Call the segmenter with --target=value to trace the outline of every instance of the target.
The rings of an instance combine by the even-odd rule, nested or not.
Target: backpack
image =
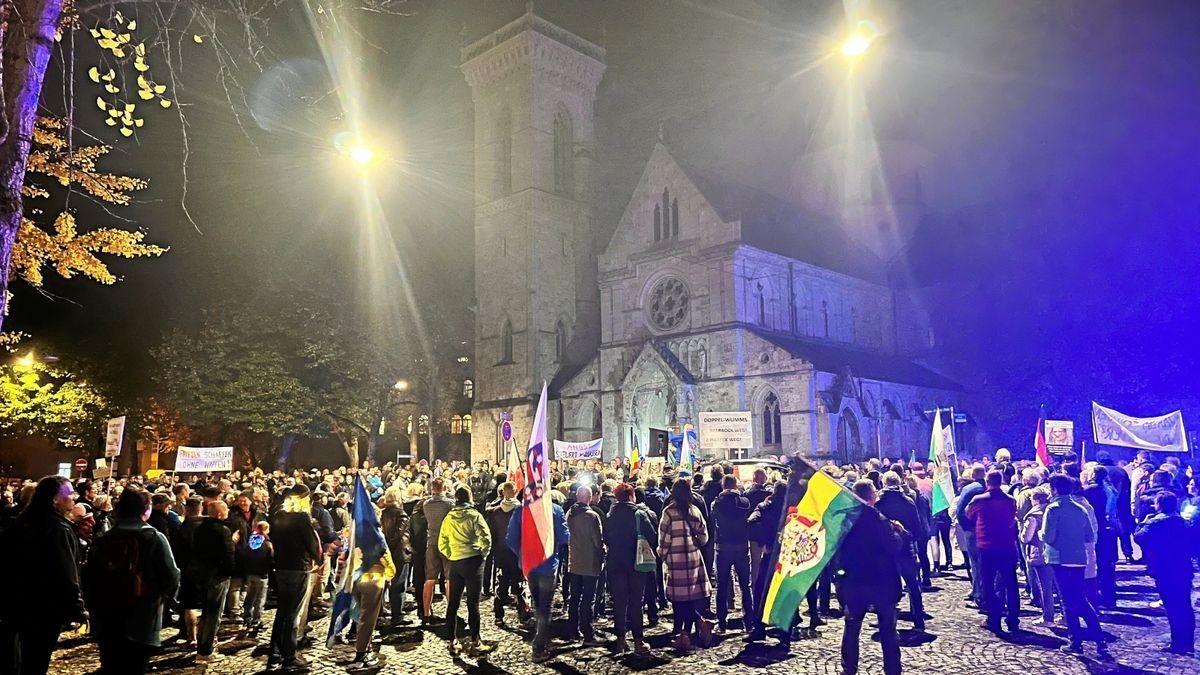
[[[134,531],[124,530],[113,530],[96,540],[92,548],[85,570],[85,583],[95,609],[114,613],[128,611],[144,599],[155,596],[143,565],[144,549],[151,545],[150,537],[157,532],[151,529]]]

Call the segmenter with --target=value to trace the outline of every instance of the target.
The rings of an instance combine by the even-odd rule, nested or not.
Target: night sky
[[[892,271],[907,284],[921,286],[942,345],[942,368],[972,390],[972,410],[988,443],[1028,446],[1039,403],[1084,427],[1090,398],[1139,416],[1183,408],[1192,425],[1200,411],[1200,365],[1195,355],[1198,301],[1200,198],[1200,4],[1183,0],[1112,1],[1106,0],[908,0],[868,4],[886,33],[861,74],[874,135],[886,164],[892,148],[919,158],[923,212],[914,238]],[[146,353],[168,326],[193,321],[201,307],[223,298],[246,298],[264,280],[280,273],[314,285],[331,283],[371,246],[357,220],[357,186],[330,151],[331,138],[344,124],[324,58],[302,13],[290,12],[273,22],[262,74],[248,60],[239,73],[248,106],[230,107],[201,45],[190,59],[179,97],[189,124],[188,207],[200,231],[183,216],[180,128],[171,113],[149,115],[138,145],[123,139],[109,167],[145,177],[153,184],[125,214],[173,250],[159,259],[112,262],[125,281],[111,288],[79,280],[47,283],[47,298],[18,283],[7,328],[27,331],[65,354],[117,364],[133,389],[148,381],[152,364]],[[810,68],[842,29],[843,3],[813,0],[771,1],[590,0],[536,3],[538,14],[607,48],[608,66],[597,99],[597,243],[607,243],[663,123],[673,148],[709,172],[796,199],[797,177],[812,171],[812,157],[831,150],[837,63]],[[361,114],[388,149],[388,169],[375,179],[400,259],[414,278],[443,292],[438,300],[467,314],[472,292],[470,196],[472,113],[469,88],[457,68],[460,48],[522,13],[524,1],[473,0],[458,2],[410,1],[401,17],[368,16],[340,35],[358,54]],[[911,174],[890,175],[896,193],[911,189]]]

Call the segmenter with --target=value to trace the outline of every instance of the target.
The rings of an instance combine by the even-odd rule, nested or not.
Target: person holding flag
[[[382,606],[384,591],[389,581],[395,576],[396,570],[379,522],[379,517],[359,473],[355,478],[353,508],[342,578],[331,610],[327,646],[332,648],[336,637],[352,620],[357,619],[355,664],[364,668],[378,666],[378,656],[371,651],[371,643]]]
[[[941,422],[941,408],[935,411],[927,465],[932,473],[930,501],[933,514],[935,531],[932,538],[934,545],[934,566],[937,571],[953,568],[953,549],[951,545],[951,532],[953,524],[950,509],[955,497],[955,489],[952,468],[953,459],[955,455],[953,433],[947,433]],[[944,550],[946,560],[943,567],[941,558]]]
[[[518,557],[522,571],[528,581],[535,610],[536,628],[532,648],[532,661],[537,664],[551,659],[549,651],[551,620],[551,606],[558,564],[558,552],[570,541],[562,508],[551,500],[549,465],[547,453],[546,410],[547,389],[544,383],[534,420],[524,470],[524,485],[522,505],[516,508],[510,520],[505,543]]]
[[[1045,421],[1046,416],[1044,405],[1039,408],[1039,416],[1035,436],[1035,454],[1037,462],[1041,467],[1046,468],[1050,467],[1051,461],[1044,433]]]

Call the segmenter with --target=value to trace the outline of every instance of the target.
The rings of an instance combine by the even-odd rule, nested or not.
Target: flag
[[[514,483],[517,493],[522,493],[525,483],[523,466],[518,453],[515,440],[510,439],[504,443],[507,447],[506,454],[506,473],[509,481]]]
[[[763,621],[784,630],[790,630],[797,617],[797,612],[808,590],[821,575],[866,504],[839,483],[801,458],[797,457],[792,460],[787,495],[787,510],[772,550],[771,574],[762,613]],[[800,480],[805,480],[808,486],[801,485]],[[790,506],[798,500],[797,506]]]
[[[1044,434],[1045,418],[1044,405],[1039,412],[1039,417],[1036,430],[1034,447],[1038,464],[1043,467],[1048,467],[1051,463],[1050,457]]]
[[[525,467],[521,532],[521,560],[523,572],[527,578],[532,570],[551,557],[554,551],[554,541],[552,501],[548,492],[550,479],[547,455],[546,408],[547,388],[544,382],[532,428]]]
[[[630,461],[630,475],[631,475],[639,470],[641,466],[641,460],[639,450],[636,444],[636,439],[631,452]]]
[[[353,505],[353,518],[346,547],[348,553],[343,569],[342,576],[330,615],[329,632],[327,639],[327,647],[332,648],[336,637],[351,621],[357,620],[359,613],[358,601],[353,591],[355,583],[369,573],[389,581],[395,576],[396,570],[373,506],[360,474],[355,475],[355,493]],[[381,564],[383,569],[372,569]]]
[[[953,428],[942,428],[940,408],[935,411],[931,436],[928,463],[932,470],[933,483],[932,488],[932,513],[936,514],[949,509],[955,496],[954,483],[950,463],[955,454],[953,450]]]
[[[692,446],[696,439],[696,435],[690,424],[685,426],[680,438],[680,455],[678,465],[679,470],[685,470],[695,471],[695,458]]]

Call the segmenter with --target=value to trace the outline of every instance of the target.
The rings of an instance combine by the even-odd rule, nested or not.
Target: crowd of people
[[[760,616],[773,569],[772,550],[787,511],[805,490],[789,489],[783,470],[762,467],[743,477],[727,462],[694,472],[669,466],[660,476],[631,471],[626,462],[551,462],[553,554],[525,574],[522,565],[522,493],[509,476],[486,463],[435,463],[285,472],[236,471],[220,475],[135,477],[102,483],[54,476],[5,484],[0,503],[0,598],[0,673],[46,673],[62,631],[84,626],[99,646],[102,673],[145,673],[167,627],[174,648],[193,651],[198,664],[220,661],[219,634],[257,637],[265,630],[264,607],[274,598],[267,667],[302,671],[309,666],[301,652],[327,640],[312,631],[354,564],[349,546],[356,478],[362,478],[390,555],[351,580],[358,618],[331,639],[354,646],[357,666],[378,665],[373,641],[378,630],[424,629],[441,636],[453,652],[484,659],[494,646],[480,639],[480,615],[489,605],[496,624],[526,635],[534,662],[548,662],[556,615],[561,640],[643,656],[652,653],[645,634],[670,613],[671,649],[682,654],[711,645],[714,633],[742,632],[749,641],[790,640],[837,617],[843,618],[842,669],[857,672],[860,627],[869,610],[876,614],[886,673],[902,672],[897,626],[905,598],[913,631],[927,631],[923,597],[937,577],[955,568],[968,570],[972,584],[968,604],[982,613],[982,630],[1018,631],[1023,601],[1041,610],[1035,626],[1056,627],[1061,612],[1069,640],[1063,650],[1079,654],[1090,641],[1102,659],[1108,656],[1100,612],[1117,603],[1115,566],[1140,551],[1170,622],[1170,652],[1193,652],[1192,578],[1197,552],[1194,519],[1200,503],[1200,477],[1173,456],[1157,465],[1146,452],[1118,467],[1104,451],[1085,464],[1068,455],[1049,468],[1013,459],[1002,449],[993,458],[957,463],[957,496],[949,508],[933,513],[933,478],[922,463],[870,459],[861,464],[820,467],[866,504],[790,626],[766,626]]]

